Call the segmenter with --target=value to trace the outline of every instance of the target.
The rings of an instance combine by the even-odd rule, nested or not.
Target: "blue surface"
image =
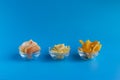
[[[71,80],[75,79],[78,80],[103,80],[101,79],[108,80],[120,80],[120,54],[119,50],[120,40],[120,1],[114,0],[100,0],[96,1],[92,0],[55,0],[0,0],[0,80],[21,80],[25,79],[30,80],[38,79],[39,80],[64,80],[62,79]],[[103,45],[102,49],[99,56],[92,60],[86,61],[81,60],[77,53],[77,49],[80,45],[78,41],[80,39],[85,40],[89,39],[93,41],[98,39]],[[18,48],[21,43],[32,38],[34,41],[38,42],[42,49],[41,55],[38,60],[29,61],[25,61],[19,56],[18,52]],[[58,43],[64,43],[71,46],[71,51],[70,55],[67,59],[60,61],[53,61],[48,54],[48,47],[52,46]]]

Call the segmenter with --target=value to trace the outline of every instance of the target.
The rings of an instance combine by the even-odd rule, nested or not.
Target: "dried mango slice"
[[[79,42],[83,45],[84,44],[83,40],[79,40]]]
[[[101,43],[100,45],[96,45],[93,49],[93,53],[94,52],[100,51],[100,50],[102,46]]]
[[[89,40],[88,40],[85,42],[84,42],[81,40],[78,41],[83,45],[81,46],[83,47],[79,48],[79,50],[84,52],[87,53],[88,56],[90,56],[90,54],[93,54],[99,51],[100,51],[100,50],[102,46],[99,41],[96,41],[92,42]]]

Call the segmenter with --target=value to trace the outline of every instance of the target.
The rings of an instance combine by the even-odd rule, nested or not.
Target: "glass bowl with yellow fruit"
[[[99,41],[96,41],[92,42],[89,40],[88,40],[85,42],[84,42],[81,40],[78,41],[82,44],[82,45],[83,46],[78,48],[78,52],[81,58],[86,59],[91,59],[97,56],[99,52],[100,51],[102,46]]]
[[[53,46],[55,47],[49,48],[49,52],[50,56],[54,59],[63,59],[68,56],[69,56],[70,48],[70,46],[66,46],[63,44],[59,44],[55,45]]]
[[[39,57],[41,48],[40,47],[37,43],[32,40],[28,40],[30,41],[23,42],[21,46],[19,48],[19,52],[21,57],[25,59],[34,59],[38,57]]]

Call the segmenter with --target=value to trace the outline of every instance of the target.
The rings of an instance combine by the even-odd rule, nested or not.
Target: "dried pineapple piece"
[[[59,45],[55,45],[51,50],[52,52],[61,54],[65,54],[69,52],[70,51],[70,47],[68,46],[63,45],[65,44],[57,44]]]

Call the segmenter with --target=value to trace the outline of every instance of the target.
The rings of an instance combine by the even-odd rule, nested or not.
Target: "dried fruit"
[[[81,40],[78,41],[83,45],[81,46],[83,47],[79,48],[80,49],[78,50],[83,52],[88,56],[86,57],[90,58],[95,54],[99,52],[102,46],[99,41],[96,41],[92,42],[89,40],[88,40],[85,42],[84,42]]]
[[[28,41],[23,43],[19,48],[19,50],[25,54],[31,54],[40,50],[40,48],[37,43],[31,40]]]
[[[63,45],[65,44],[57,44],[59,45],[55,45],[51,50],[52,52],[60,54],[65,54],[69,52],[70,51],[70,47],[68,46]]]

